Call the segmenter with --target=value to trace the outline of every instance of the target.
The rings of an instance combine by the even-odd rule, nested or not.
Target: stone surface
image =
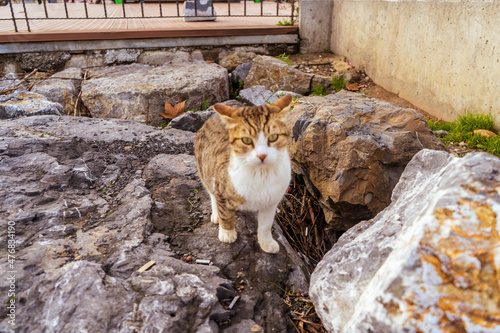
[[[111,50],[106,50],[104,56],[104,60],[106,65],[116,64],[131,63],[137,61],[138,58],[142,51],[141,49],[113,49]]]
[[[104,51],[88,51],[83,54],[72,54],[70,59],[65,63],[64,68],[88,68],[105,66],[105,58]]]
[[[50,101],[44,96],[40,94],[28,92],[16,91],[14,93],[0,96],[0,119],[17,118],[17,117],[41,115],[63,115],[63,108],[61,104]]]
[[[257,56],[256,53],[252,52],[241,52],[237,51],[226,56],[220,60],[219,64],[230,72],[234,71],[238,66],[245,64],[251,63],[253,59]]]
[[[64,66],[66,61],[72,57],[69,52],[31,52],[29,53],[24,53],[20,54],[20,65],[22,70],[27,71],[31,71],[37,69],[40,71],[58,70]]]
[[[212,4],[212,0],[196,0],[192,1],[184,1],[184,9],[183,13],[185,22],[202,21],[215,21],[217,17],[216,11]]]
[[[497,332],[500,322],[499,261],[500,241],[499,236],[500,192],[500,159],[485,153],[471,153],[460,159],[443,151],[421,150],[409,163],[393,193],[391,205],[371,220],[362,223],[346,232],[320,262],[312,275],[310,291],[313,302],[326,328],[331,332]]]
[[[126,119],[148,124],[159,126],[164,120],[159,114],[164,111],[164,105],[166,101],[173,105],[186,100],[186,109],[199,109],[202,103],[207,100],[212,104],[223,101],[228,99],[228,81],[226,69],[215,64],[197,63],[188,63],[180,65],[172,64],[155,67],[137,64],[91,69],[89,78],[82,86],[82,99],[86,108],[90,111],[93,117]]]
[[[197,132],[209,118],[215,115],[215,111],[203,111],[193,112],[189,111],[180,116],[173,119],[168,125],[168,127],[175,128],[186,131]]]
[[[241,90],[239,95],[242,102],[251,106],[259,106],[264,105],[269,102],[272,103],[278,100],[278,99],[273,92],[269,90],[264,86],[260,85],[254,86]]]
[[[182,64],[188,62],[199,61],[203,61],[203,55],[200,51],[191,53],[180,51],[175,52],[163,51],[144,51],[139,57],[137,61],[139,63],[157,66],[167,64],[165,63]]]
[[[254,63],[248,62],[250,63],[244,63],[237,66],[230,74],[230,81],[233,85],[235,87],[240,89],[240,85],[244,85],[244,81],[248,74],[253,64]],[[241,84],[240,82],[241,79]]]
[[[257,85],[262,85],[274,92],[281,90],[286,90],[301,94],[302,95],[309,93],[311,86],[311,82],[313,75],[304,73],[288,65],[284,62],[276,58],[267,56],[260,56],[260,55],[254,58],[252,67],[248,75],[244,81],[245,89]]]
[[[7,72],[7,74],[3,76],[0,80],[0,92],[5,92],[13,88],[19,83],[20,83],[20,80],[17,75],[13,72]]]
[[[63,110],[65,114],[71,115],[75,114],[80,115],[81,112],[78,108],[77,102],[82,78],[81,68],[68,68],[53,75],[48,79],[36,82],[31,91],[46,96],[51,101],[61,104],[63,106]]]
[[[325,76],[321,75],[314,75],[313,79],[312,77],[311,87],[313,88],[317,86],[322,86],[325,90],[325,91],[331,87],[332,78],[330,77]]]
[[[0,125],[0,221],[13,221],[16,231],[16,323],[15,331],[8,323],[9,317],[0,318],[0,332],[46,332],[63,330],[70,332],[96,331],[119,332],[222,332],[252,322],[269,332],[292,331],[288,309],[282,300],[280,287],[287,285],[305,293],[308,287],[304,266],[276,226],[274,235],[281,244],[281,253],[270,255],[261,251],[257,242],[255,217],[245,213],[238,214],[239,241],[231,245],[218,242],[216,226],[210,222],[209,213],[210,201],[197,177],[193,148],[194,133],[171,129],[161,129],[125,120],[80,118],[65,116],[35,116],[2,121]],[[7,248],[7,227],[0,230],[0,246]],[[150,260],[156,261],[154,266],[140,274],[135,271]],[[5,278],[0,283],[0,292],[7,294],[9,282]],[[226,308],[235,296],[241,296],[231,311]],[[210,259],[213,265],[196,264],[196,259]],[[7,267],[7,255],[0,259],[1,267]],[[189,254],[194,259],[188,264],[184,259]]]
[[[445,146],[433,135],[422,115],[415,110],[402,108],[393,104],[376,100],[353,92],[342,91],[338,93],[321,97],[305,97],[297,101],[291,111],[288,123],[294,138],[289,148],[294,172],[303,175],[310,193],[317,197],[324,211],[327,222],[336,230],[345,230],[362,220],[371,218],[390,204],[391,193],[406,165],[417,152],[424,148],[446,150]]]

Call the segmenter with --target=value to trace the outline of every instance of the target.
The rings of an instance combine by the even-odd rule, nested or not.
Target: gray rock
[[[216,12],[211,0],[197,0],[193,1],[184,1],[184,22],[203,21],[215,21],[217,17]]]
[[[77,103],[82,77],[81,68],[68,68],[51,76],[49,79],[37,82],[33,87],[31,91],[45,96],[51,101],[62,105],[65,114],[72,115],[74,114],[81,115],[81,102],[79,109]]]
[[[106,50],[104,57],[105,65],[118,64],[129,63],[136,62],[138,58],[143,51],[139,49],[115,49],[111,50]]]
[[[278,99],[273,92],[268,90],[265,86],[253,86],[252,87],[244,89],[240,91],[240,98],[242,102],[251,106],[259,106],[264,105],[268,103],[273,103],[278,100]]]
[[[0,79],[0,92],[5,92],[15,87],[20,81],[19,77],[14,73],[8,73]]]
[[[57,70],[61,68],[65,65],[65,62],[71,58],[70,52],[33,52],[31,53],[22,53],[20,56],[20,63],[22,70],[27,71],[31,71],[35,69],[42,71]]]
[[[317,86],[319,86],[323,87],[326,92],[331,86],[331,83],[332,79],[333,78],[321,75],[314,75],[312,79],[311,86],[313,88]]]
[[[214,64],[197,62],[178,65],[173,64],[156,67],[138,64],[113,66],[114,67],[93,69],[90,73],[91,77],[82,86],[82,99],[86,108],[90,111],[93,117],[102,118],[115,118],[132,120],[143,123],[159,126],[164,120],[159,114],[164,111],[165,101],[174,105],[187,99],[185,108],[198,109],[203,102],[207,100],[212,104],[223,101],[228,99],[228,82],[226,69]]]
[[[417,111],[374,99],[354,92],[341,91],[324,97],[315,96],[302,98],[294,104],[287,123],[294,138],[289,147],[294,172],[303,175],[309,192],[317,197],[325,215],[325,219],[332,229],[344,231],[363,220],[372,218],[390,204],[391,193],[406,165],[416,153],[425,148],[440,150],[448,150],[432,133],[422,115]]]
[[[64,67],[65,69],[70,68],[84,68],[101,67],[105,65],[105,57],[102,51],[88,51],[83,54],[72,54],[70,59],[66,62]]]
[[[301,293],[307,291],[307,273],[277,226],[274,235],[282,245],[281,252],[273,256],[261,251],[256,238],[256,221],[254,215],[242,213],[238,217],[239,240],[233,244],[223,244],[218,241],[216,228],[209,220],[210,199],[198,179],[192,149],[193,133],[172,129],[159,129],[125,120],[78,118],[63,116],[37,116],[1,121],[0,128],[0,220],[16,223],[16,301],[18,306],[16,330],[27,332],[50,331],[116,331],[219,332],[219,326],[244,325],[245,320],[258,324],[266,331],[291,331],[289,312],[281,297],[281,291],[276,285],[283,286],[288,283]],[[195,259],[210,259],[213,265],[186,263],[183,256],[188,254]],[[7,317],[0,319],[0,331],[12,331]],[[135,272],[151,259],[156,264],[143,273]],[[6,278],[0,281],[0,292],[6,293],[10,285]],[[232,310],[224,309],[237,295],[241,297]],[[7,257],[3,256],[0,264],[7,266]],[[2,237],[3,246],[7,248],[6,237]]]
[[[313,75],[302,72],[288,65],[284,62],[276,58],[267,56],[256,56],[253,61],[253,65],[244,81],[246,89],[247,88],[258,85],[262,85],[272,91],[276,91],[283,90],[292,91],[299,94],[304,95],[310,92]]]
[[[496,232],[500,202],[498,191],[500,184],[500,159],[485,153],[472,153],[460,159],[446,152],[425,149],[416,154],[406,168],[393,192],[391,205],[371,220],[359,224],[345,233],[317,266],[311,278],[310,294],[316,309],[326,329],[332,332],[364,332],[445,331],[451,327],[458,327],[465,332],[488,332],[496,330],[500,308],[496,301],[497,291],[492,292],[487,281],[498,281],[496,274],[498,263],[493,260],[499,247],[498,237]]]
[[[174,128],[186,131],[197,132],[209,118],[215,115],[215,111],[201,111],[195,112],[189,111],[180,116],[175,118],[169,123],[168,127]]]
[[[157,66],[167,64],[165,63],[181,64],[189,62],[203,61],[203,56],[201,52],[195,52],[191,53],[180,51],[175,52],[163,51],[144,51],[139,57],[137,61],[139,63]]]
[[[40,94],[28,92],[16,91],[14,93],[0,96],[0,119],[16,118],[25,116],[48,115],[63,115],[63,108],[61,104],[50,101],[44,96]]]
[[[151,159],[144,169],[143,178],[147,180],[165,180],[171,177],[182,177],[186,178],[190,176],[194,176],[196,172],[196,161],[193,155],[182,154],[176,155],[172,155],[160,154]]]
[[[253,64],[254,63],[248,62],[250,63],[244,63],[240,65],[237,66],[230,74],[230,80],[232,84],[238,88],[239,88],[240,84],[240,79],[243,83],[247,76]]]

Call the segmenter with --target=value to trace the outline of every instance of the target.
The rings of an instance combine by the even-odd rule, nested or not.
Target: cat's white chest
[[[285,156],[268,167],[252,166],[244,163],[240,163],[236,160],[232,160],[229,166],[229,175],[234,187],[239,195],[246,199],[246,203],[239,208],[244,210],[257,211],[261,209],[271,207],[277,205],[288,188],[291,176],[291,168],[290,161],[285,151]]]

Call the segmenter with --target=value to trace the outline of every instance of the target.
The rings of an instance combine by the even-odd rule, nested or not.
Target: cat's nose
[[[256,156],[262,161],[263,163],[265,159],[266,159],[267,155],[268,154],[261,154]]]

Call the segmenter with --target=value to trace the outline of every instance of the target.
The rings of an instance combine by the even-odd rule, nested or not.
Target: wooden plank
[[[264,25],[259,27],[236,27],[193,28],[173,29],[151,30],[116,30],[94,31],[72,31],[50,32],[12,33],[8,33],[0,34],[0,43],[25,42],[67,41],[84,40],[132,39],[163,38],[190,37],[205,37],[228,36],[274,35],[293,34],[298,34],[298,26],[274,26],[276,25],[266,26]]]

